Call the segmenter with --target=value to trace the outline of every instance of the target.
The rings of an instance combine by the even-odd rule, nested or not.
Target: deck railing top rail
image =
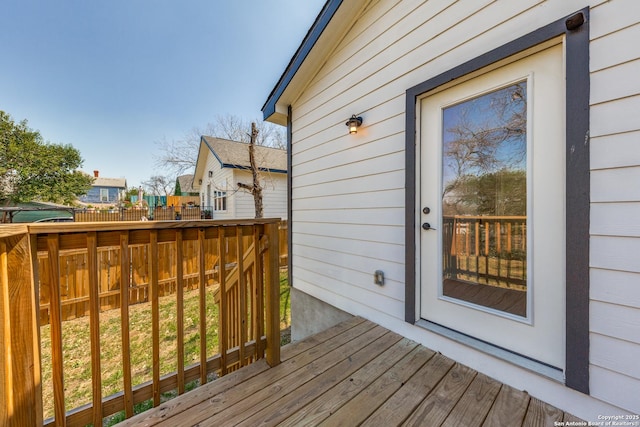
[[[97,231],[155,230],[205,228],[225,226],[243,226],[278,223],[281,220],[277,218],[262,218],[260,219],[211,220],[177,221],[139,221],[135,222],[127,221],[99,222],[81,222],[77,223],[71,222],[49,223],[32,223],[25,225],[8,225],[0,227],[0,229],[7,227],[27,227],[26,231],[31,234],[67,233]]]

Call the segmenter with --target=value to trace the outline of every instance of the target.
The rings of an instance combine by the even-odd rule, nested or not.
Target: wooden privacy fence
[[[198,206],[189,206],[167,206],[157,207],[153,209],[153,220],[188,220],[211,219],[211,208],[202,208]]]
[[[526,287],[527,259],[527,216],[460,216],[443,216],[443,258],[444,278],[465,281],[519,288]]]
[[[120,208],[115,208],[113,209],[98,210],[92,209],[76,209],[73,213],[75,222],[106,222],[129,221],[139,221],[148,219],[149,213],[149,208],[132,208],[128,209]]]
[[[153,406],[159,405],[161,394],[172,389],[184,394],[186,383],[193,380],[206,383],[210,373],[222,374],[263,357],[272,366],[279,363],[279,234],[277,220],[236,221],[125,222],[99,224],[67,223],[41,224],[6,228],[0,232],[0,311],[3,319],[0,336],[5,344],[0,352],[0,383],[6,385],[0,395],[0,426],[47,425],[68,426],[101,425],[104,417],[123,410],[127,418],[133,415],[133,405],[151,399]],[[63,312],[75,310],[77,314],[81,303],[89,318],[90,346],[75,351],[89,352],[91,363],[92,402],[79,408],[66,408],[65,401],[66,358],[73,355],[63,351]],[[184,351],[175,352],[176,372],[160,372],[161,347],[168,339],[160,329],[159,300],[163,286],[175,288],[176,345],[179,350],[185,347],[184,289],[190,286],[197,288],[199,356],[198,362],[190,365],[184,360]],[[151,308],[150,339],[146,346],[151,354],[151,380],[140,384],[132,384],[131,341],[129,315],[131,298],[138,294],[132,291],[132,282],[146,275],[148,279],[144,293]],[[114,395],[102,396],[101,349],[116,344],[101,341],[101,299],[120,301],[120,329],[118,343],[121,347],[123,389]],[[48,282],[48,316],[51,346],[50,354],[45,355],[51,362],[54,416],[43,421],[43,389],[40,363],[42,349],[38,331],[38,279]],[[65,307],[62,302],[61,258],[78,256],[82,251],[86,271],[79,282],[85,282],[89,293],[88,299]],[[207,295],[215,294],[218,308],[217,354],[207,354]],[[101,261],[109,261],[116,288],[102,298],[100,294]],[[165,264],[171,273],[173,278],[162,279],[160,266]],[[190,260],[185,256],[194,253]]]
[[[87,249],[60,250],[59,262],[61,315],[62,322],[89,315],[88,260]],[[120,278],[121,247],[115,246],[99,248],[97,253],[98,261],[98,291],[101,311],[121,308],[120,290],[121,276]],[[148,245],[130,245],[128,249],[130,262],[128,304],[147,303],[149,296],[149,268]],[[159,295],[164,296],[177,293],[176,245],[174,241],[158,244],[158,261]],[[41,325],[49,324],[50,315],[50,301],[52,278],[48,276],[49,260],[45,252],[38,253],[40,309],[39,314]],[[184,270],[183,283],[185,290],[196,289],[199,283],[198,262],[199,251],[197,241],[185,241],[183,249]],[[217,255],[214,241],[208,239],[205,243],[205,279],[208,286],[217,285],[219,281],[217,270]],[[279,266],[287,266],[287,222],[282,220],[279,224]],[[233,267],[237,262],[237,239],[227,239],[224,248],[227,268]],[[250,236],[245,236],[242,243],[244,247],[249,247]]]

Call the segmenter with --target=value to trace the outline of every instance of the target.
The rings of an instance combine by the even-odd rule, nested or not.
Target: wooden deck
[[[263,360],[216,380],[124,422],[121,426],[254,426],[258,425],[307,426],[383,426],[406,425],[441,426],[553,426],[555,421],[580,421],[577,418],[528,395],[505,385],[371,322],[356,317],[302,341],[282,347],[282,364],[270,369]]]

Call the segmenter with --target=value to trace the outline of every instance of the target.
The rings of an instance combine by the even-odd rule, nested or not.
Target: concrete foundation
[[[324,330],[352,317],[352,315],[294,288],[291,288],[291,341],[297,341]]]

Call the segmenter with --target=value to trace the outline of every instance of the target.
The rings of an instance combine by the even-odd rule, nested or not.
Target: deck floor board
[[[342,381],[337,381],[337,378],[331,377],[326,379],[319,377],[305,384],[304,388],[309,389],[309,395],[314,397],[310,399],[298,399],[298,392],[304,392],[304,390],[296,391],[280,401],[278,412],[281,416],[278,420],[279,425],[299,426],[304,425],[316,425],[343,404],[358,394],[371,383],[388,371],[400,360],[416,348],[416,344],[406,338],[400,340],[353,373],[342,377]]]
[[[280,365],[270,368],[262,360],[213,381],[123,422],[121,426],[220,426],[224,425],[307,426],[390,426],[409,425],[432,426],[549,426],[558,421],[579,419],[511,387],[502,384],[446,357],[363,319],[355,317],[306,339],[283,347]]]

